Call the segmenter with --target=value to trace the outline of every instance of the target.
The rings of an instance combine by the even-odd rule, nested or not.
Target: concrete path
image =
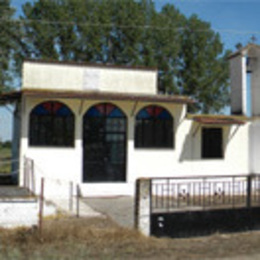
[[[83,202],[90,206],[94,210],[110,217],[121,226],[129,228],[133,228],[134,226],[134,198],[129,196],[121,196],[117,197],[104,197],[100,198],[100,197],[95,198],[91,197],[84,198],[82,201]]]
[[[72,203],[72,205],[70,205],[71,202],[66,198],[67,199],[62,198],[54,199],[49,199],[55,206],[57,210],[70,215],[72,216],[76,216],[79,212],[79,216],[82,217],[102,217],[103,214],[95,210],[83,200],[81,199],[80,198],[79,205],[77,206],[77,200],[74,196]],[[78,207],[79,206],[79,208],[76,207]]]

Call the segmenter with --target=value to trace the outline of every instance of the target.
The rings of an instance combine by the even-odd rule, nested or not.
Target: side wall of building
[[[260,150],[260,120],[259,118],[255,120],[254,120],[250,126],[249,136],[250,136],[250,159],[250,172],[255,174],[260,173],[260,162],[259,158]]]
[[[239,55],[230,60],[230,69],[231,91],[231,113],[234,114],[240,114],[247,115],[248,111],[247,110],[247,88],[246,67],[246,57],[242,55]]]
[[[251,84],[251,94],[250,98],[251,98],[252,116],[260,116],[260,104],[259,100],[260,92],[260,50],[258,49],[256,50],[255,51],[254,56],[255,57],[251,58],[252,62]]]

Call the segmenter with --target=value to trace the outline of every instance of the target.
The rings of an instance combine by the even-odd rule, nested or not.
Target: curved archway
[[[143,108],[137,113],[135,120],[135,148],[174,148],[174,121],[172,115],[164,108],[160,106],[155,105],[151,105]]]
[[[127,130],[127,118],[120,108],[110,103],[101,103],[91,107],[85,114],[83,118],[83,182],[124,182],[126,179],[126,152]]]
[[[32,110],[30,114],[29,137],[29,143],[31,146],[66,147],[70,147],[74,146],[74,138],[75,118],[73,113],[68,106],[58,101],[46,101],[35,106]]]

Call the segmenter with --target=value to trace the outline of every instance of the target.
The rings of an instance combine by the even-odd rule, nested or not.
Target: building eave
[[[60,61],[48,59],[36,60],[38,59],[25,59],[24,62],[41,64],[54,65],[64,65],[82,67],[101,68],[112,69],[116,69],[114,68],[121,69],[141,70],[146,71],[157,71],[159,70],[155,67],[138,66],[132,65],[118,65],[114,64],[94,63],[81,62],[71,61]]]
[[[29,89],[22,89],[24,90],[5,92],[0,94],[0,104],[7,104],[16,102],[20,100],[22,96],[25,96],[41,98],[51,98],[51,99],[55,98],[78,99],[98,100],[111,101],[132,101],[164,103],[185,104],[191,104],[195,103],[195,101],[185,96],[171,95],[153,95],[143,94],[117,93],[108,92],[90,91],[79,91],[57,90],[51,90]]]
[[[117,93],[108,92],[90,91],[78,91],[58,90],[54,90],[24,89],[22,91],[22,95],[30,97],[47,98],[55,98],[78,99],[98,100],[111,101],[129,101],[152,102],[163,103],[186,104],[191,104],[195,102],[191,99],[185,96],[165,95],[151,95],[143,94]]]
[[[226,115],[195,115],[189,114],[188,113],[187,118],[192,120],[200,124],[207,125],[228,126],[226,125],[243,125],[250,121],[250,118],[243,116],[236,116],[230,115],[232,116]]]

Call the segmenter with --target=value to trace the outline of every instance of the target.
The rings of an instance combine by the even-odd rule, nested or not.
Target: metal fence
[[[151,178],[151,212],[165,212],[188,211],[202,210],[226,208],[244,208],[260,206],[260,175],[238,175],[234,176],[209,176],[187,177],[165,178]]]

